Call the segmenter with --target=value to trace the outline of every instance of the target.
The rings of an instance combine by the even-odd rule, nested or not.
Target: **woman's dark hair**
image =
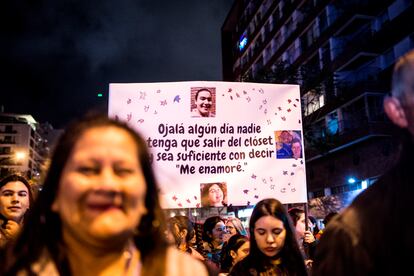
[[[224,207],[225,206],[227,205],[227,188],[226,183],[219,182],[215,182],[213,183],[209,183],[201,184],[201,205],[204,207],[208,207],[210,206],[209,197],[209,188],[214,185],[217,185],[222,190],[223,194],[223,199],[222,203]]]
[[[195,234],[195,232],[193,224],[187,216],[182,216],[178,215],[168,219],[168,223],[169,229],[173,235],[174,237],[176,246],[179,246],[182,241],[180,235],[174,230],[175,224],[178,228],[179,232],[184,231],[182,230],[187,230],[187,234],[185,240],[186,244],[189,246],[190,241],[192,240]]]
[[[25,221],[30,211],[32,205],[34,201],[33,194],[29,181],[24,177],[20,175],[16,174],[12,174],[10,175],[9,175],[0,180],[0,188],[11,182],[15,182],[17,181],[21,182],[26,186],[28,190],[29,204],[29,208],[24,215],[23,222]],[[4,216],[1,213],[0,215],[0,219],[5,220]]]
[[[249,241],[249,238],[243,235],[237,234],[235,234],[229,239],[223,248],[221,254],[221,272],[225,273],[230,271],[230,270],[233,265],[233,258],[231,255],[231,251],[237,252],[238,249],[244,244]]]
[[[51,207],[58,191],[62,172],[77,142],[85,132],[93,128],[102,127],[114,127],[122,129],[128,132],[135,142],[138,149],[137,157],[142,168],[147,187],[145,201],[145,205],[147,212],[142,218],[134,236],[135,244],[140,251],[144,275],[163,275],[165,270],[165,258],[167,243],[164,233],[165,229],[165,222],[158,198],[158,191],[151,165],[149,153],[144,139],[124,123],[111,119],[104,115],[92,114],[70,124],[60,138],[56,146],[52,157],[50,166],[41,191],[27,220],[20,236],[14,246],[8,248],[7,260],[0,269],[0,274],[15,274],[19,271],[24,270],[30,275],[32,274],[30,265],[38,259],[46,250],[56,266],[60,275],[72,275],[68,262],[62,237],[62,230],[61,221],[58,214],[52,211]]]
[[[288,212],[292,220],[294,226],[296,227],[296,225],[300,218],[303,213],[304,215],[304,210],[303,210],[299,208],[293,207],[288,210]]]
[[[225,223],[224,219],[219,216],[213,216],[206,219],[203,225],[203,228],[202,239],[207,242],[210,243],[212,242],[212,237],[209,235],[212,235],[212,232],[217,223],[221,222]]]
[[[256,270],[260,272],[264,271],[269,267],[271,259],[262,253],[258,247],[255,237],[255,223],[261,218],[265,216],[272,216],[282,221],[286,231],[286,236],[283,248],[278,256],[282,258],[282,266],[286,268],[290,275],[307,275],[304,259],[298,245],[294,228],[289,215],[281,202],[273,198],[271,198],[262,200],[255,206],[251,216],[249,225],[250,235],[250,253],[244,260],[251,263]]]

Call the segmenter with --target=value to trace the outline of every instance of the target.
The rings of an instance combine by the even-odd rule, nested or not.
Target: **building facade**
[[[41,129],[39,124],[31,115],[4,113],[0,113],[0,177],[2,178],[13,173],[18,173],[36,182],[40,179],[40,174],[42,170],[42,167],[49,153],[48,141],[40,134]]]
[[[395,155],[396,149],[391,137],[393,130],[382,109],[383,98],[390,90],[391,74],[393,65],[396,59],[414,47],[414,25],[412,21],[414,14],[413,2],[406,0],[280,0],[236,0],[233,5],[222,27],[223,81],[244,81],[299,84],[301,88],[307,179],[309,199],[335,195],[363,188],[373,183],[391,164]]]

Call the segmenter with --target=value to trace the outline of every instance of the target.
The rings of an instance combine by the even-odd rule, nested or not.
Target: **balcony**
[[[314,123],[305,125],[304,134],[307,142],[305,146],[306,151],[307,161],[311,161],[331,152],[334,152],[341,149],[374,137],[389,136],[392,134],[392,124],[387,120],[382,108],[383,94],[377,93],[365,93],[337,109]]]

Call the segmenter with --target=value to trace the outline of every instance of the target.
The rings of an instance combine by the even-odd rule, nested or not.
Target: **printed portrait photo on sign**
[[[204,207],[220,207],[227,206],[227,186],[225,182],[216,182],[212,183],[204,183],[200,184],[201,198],[201,206]]]
[[[279,131],[275,131],[276,149],[276,159],[286,159],[290,158],[297,159],[302,158],[303,152],[302,148],[301,131],[297,130],[283,130]]]
[[[215,117],[216,109],[216,87],[191,87],[191,117]]]

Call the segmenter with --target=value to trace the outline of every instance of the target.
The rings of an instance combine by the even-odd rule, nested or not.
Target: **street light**
[[[0,159],[0,167],[1,165],[0,176],[2,177],[5,175],[18,171],[23,172],[20,170],[12,169],[14,168],[9,166],[21,166],[21,162],[26,159],[27,155],[25,151],[15,151],[12,155],[4,157]]]
[[[15,153],[15,157],[16,161],[21,161],[25,159],[26,157],[26,153],[22,151],[18,151]]]

